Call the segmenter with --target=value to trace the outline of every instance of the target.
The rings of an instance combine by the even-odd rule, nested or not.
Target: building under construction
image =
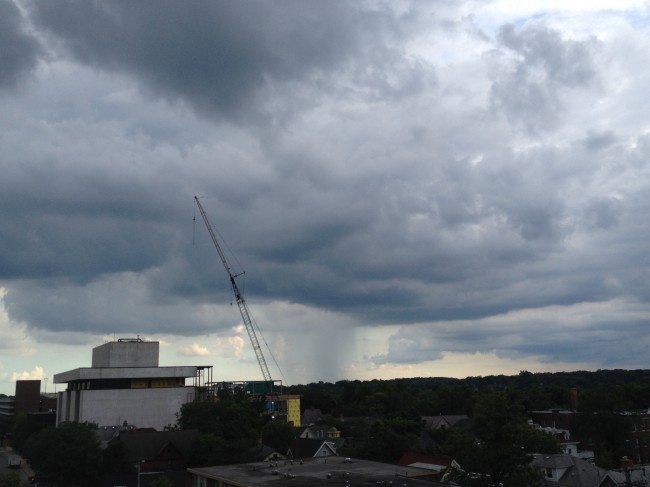
[[[263,381],[227,381],[206,383],[197,396],[197,400],[217,400],[224,397],[235,397],[243,395],[253,400],[264,400],[266,413],[272,416],[273,421],[289,423],[295,426],[301,426],[301,414],[300,395],[284,394],[282,381],[276,380],[271,382]]]

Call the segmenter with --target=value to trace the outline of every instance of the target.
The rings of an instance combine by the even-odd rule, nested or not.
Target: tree
[[[535,452],[539,442],[536,431],[528,424],[524,409],[517,401],[513,394],[497,393],[485,396],[478,401],[473,414],[473,429],[478,441],[478,468],[481,473],[486,474],[487,484],[497,486],[504,482],[513,487],[526,487],[535,485],[539,481],[538,474],[530,465],[532,459],[531,454]]]
[[[178,424],[183,429],[199,429],[200,435],[192,451],[191,462],[193,466],[218,465],[243,462],[248,458],[248,453],[252,447],[258,444],[262,426],[265,420],[260,414],[262,405],[257,402],[252,402],[247,399],[222,399],[212,402],[201,402],[189,403],[182,406]]]
[[[25,443],[24,454],[37,476],[59,485],[69,487],[85,487],[89,485],[98,485],[101,474],[102,458],[100,448],[95,435],[96,425],[73,422],[63,422],[56,428],[49,427],[40,431]]]
[[[194,442],[190,453],[189,464],[193,467],[200,467],[227,463],[224,460],[228,451],[228,446],[224,439],[212,433],[202,433]]]
[[[174,487],[174,483],[167,477],[166,476],[162,476],[157,478],[149,483],[149,487]]]
[[[388,419],[375,422],[371,427],[368,445],[369,458],[374,460],[386,462],[396,462],[406,451],[412,451],[418,445],[420,434],[420,425],[419,423],[399,418],[401,419]]]
[[[22,452],[23,447],[29,437],[34,431],[31,431],[27,422],[27,418],[26,414],[21,412],[16,414],[13,419],[12,430],[11,432],[12,436],[12,444],[14,449],[20,452]]]
[[[295,438],[294,428],[290,423],[268,422],[262,429],[262,443],[273,448],[280,453],[285,454],[287,452]]]
[[[524,409],[513,394],[505,393],[494,393],[480,398],[473,409],[471,429],[465,432],[453,431],[441,433],[443,452],[457,459],[467,474],[461,475],[455,479],[460,485],[488,487],[503,485],[511,487],[530,487],[541,485],[540,473],[531,466],[531,453],[559,453],[559,446],[553,437],[535,429],[528,424]]]
[[[133,472],[135,469],[132,462],[129,462],[126,457],[126,450],[123,442],[119,441],[117,442],[110,442],[107,447],[103,450],[102,455],[103,470],[105,473],[128,472]]]
[[[20,483],[20,474],[17,472],[11,472],[0,475],[0,487],[19,487]]]

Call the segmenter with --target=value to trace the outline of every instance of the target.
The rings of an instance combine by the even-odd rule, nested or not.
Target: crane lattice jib
[[[215,232],[209,220],[205,211],[199,201],[198,197],[194,197],[204,222],[225,269],[228,274],[234,295],[248,334],[265,381],[272,383],[272,379],[265,359],[260,346],[248,308],[236,282],[236,277],[232,272],[228,262],[218,240]]]

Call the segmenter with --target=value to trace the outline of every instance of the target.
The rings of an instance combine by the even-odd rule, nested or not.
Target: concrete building
[[[92,352],[92,366],[88,368],[79,368],[53,375],[55,384],[67,384],[66,390],[58,393],[56,425],[65,421],[92,422],[102,426],[121,425],[125,423],[142,428],[151,428],[162,430],[169,425],[174,425],[182,405],[194,400],[195,392],[202,385],[196,382],[202,380],[205,369],[209,369],[211,375],[211,367],[183,366],[159,367],[159,343],[137,339],[120,339],[94,348]],[[186,385],[187,379],[194,379],[191,386]]]

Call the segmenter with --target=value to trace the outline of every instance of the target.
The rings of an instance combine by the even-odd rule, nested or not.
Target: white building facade
[[[182,405],[194,401],[195,387],[186,385],[186,379],[197,377],[197,366],[185,366],[159,367],[159,343],[136,339],[121,339],[93,348],[92,367],[75,369],[54,375],[54,382],[67,384],[66,390],[58,393],[57,404],[57,425],[64,421],[91,422],[101,427],[127,424],[140,428],[153,428],[161,432],[166,426],[174,426]]]

